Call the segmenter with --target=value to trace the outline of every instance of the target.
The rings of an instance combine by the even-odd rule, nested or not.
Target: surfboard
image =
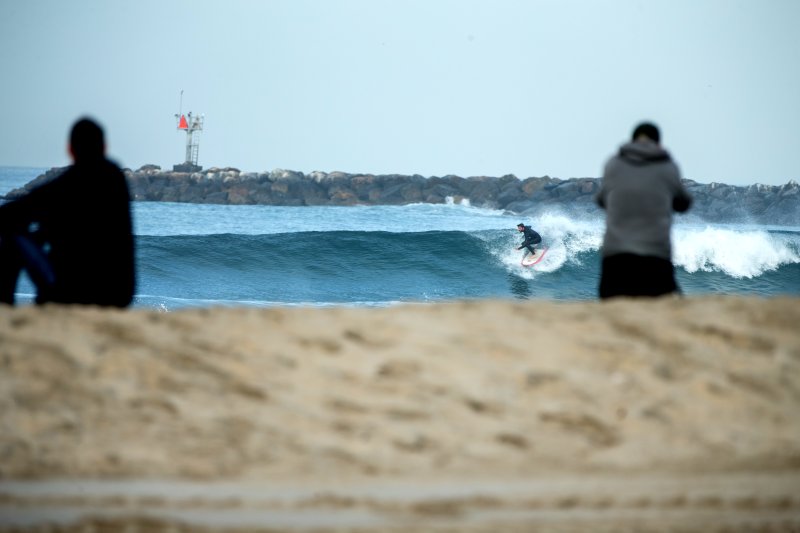
[[[521,265],[526,267],[530,267],[540,262],[548,250],[547,246],[536,250],[535,254],[526,253],[522,258]]]

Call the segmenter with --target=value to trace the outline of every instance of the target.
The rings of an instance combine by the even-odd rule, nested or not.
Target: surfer
[[[531,255],[536,253],[534,245],[541,243],[542,239],[540,235],[529,226],[524,225],[523,223],[520,223],[516,226],[519,232],[523,233],[524,241],[515,249],[520,250],[525,247]]]

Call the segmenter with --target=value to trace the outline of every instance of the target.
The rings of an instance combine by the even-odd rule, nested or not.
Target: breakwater
[[[563,179],[546,176],[521,179],[513,175],[498,177],[482,176],[462,177],[454,175],[425,177],[420,175],[385,174],[381,175],[317,171],[306,174],[297,171],[278,169],[267,172],[244,172],[232,167],[216,168],[190,173],[163,170],[155,165],[146,165],[136,170],[124,169],[134,200],[221,204],[302,206],[325,205],[400,205],[412,203],[437,203],[468,201],[471,205],[505,210],[523,215],[554,207],[573,215],[592,215],[600,212],[594,203],[594,197],[600,186],[601,179],[591,177]],[[709,222],[751,222],[757,224],[800,225],[800,186],[794,179],[782,185],[762,185],[736,186],[719,183],[702,184],[688,179],[683,181],[694,199],[691,215]],[[59,174],[63,169],[54,167],[22,188],[9,193],[5,199],[13,199],[38,184]]]

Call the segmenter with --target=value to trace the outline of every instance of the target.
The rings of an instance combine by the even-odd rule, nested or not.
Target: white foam
[[[786,264],[800,263],[800,235],[795,233],[773,234],[766,231],[738,228],[734,226],[721,227],[717,226],[675,226],[673,230],[672,238],[673,246],[673,262],[691,273],[699,271],[719,271],[736,278],[753,278]]]

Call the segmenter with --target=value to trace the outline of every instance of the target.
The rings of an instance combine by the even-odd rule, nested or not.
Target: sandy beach
[[[713,296],[596,302],[475,301],[376,308],[214,308],[169,312],[52,306],[0,309],[0,531],[320,531],[504,531],[800,531],[800,299]]]

